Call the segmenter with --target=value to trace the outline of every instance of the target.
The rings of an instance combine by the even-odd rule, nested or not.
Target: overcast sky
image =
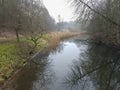
[[[43,1],[51,16],[57,21],[58,21],[58,16],[59,14],[64,21],[69,21],[73,20],[73,9],[69,6],[71,5],[68,5],[66,0],[43,0]]]

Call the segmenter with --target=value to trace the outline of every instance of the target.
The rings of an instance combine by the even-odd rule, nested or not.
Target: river
[[[32,62],[28,65],[27,65],[14,82],[13,85],[12,90],[120,90],[120,60],[119,55],[120,57],[120,52],[116,50],[112,49],[109,48],[103,45],[98,45],[94,44],[87,40],[88,36],[86,35],[82,35],[77,37],[72,38],[62,41],[58,47],[54,50],[50,52],[48,52],[44,55],[37,55],[37,56],[34,60],[34,62]]]

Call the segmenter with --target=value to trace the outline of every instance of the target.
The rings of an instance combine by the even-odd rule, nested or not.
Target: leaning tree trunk
[[[15,29],[16,36],[17,42],[20,42],[19,34],[19,30],[17,29]]]

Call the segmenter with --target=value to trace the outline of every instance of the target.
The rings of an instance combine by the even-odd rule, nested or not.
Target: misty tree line
[[[12,31],[16,32],[17,39],[19,42],[19,35],[24,34],[28,34],[32,33],[33,34],[34,32],[41,33],[46,31],[47,30],[52,30],[52,29],[54,25],[54,19],[52,19],[44,5],[41,0],[0,0],[0,32],[8,31]]]
[[[78,17],[78,19],[79,21],[84,20],[86,23],[87,21],[87,30],[95,34],[96,35],[94,35],[96,39],[103,42],[103,43],[115,45],[120,45],[120,0],[71,0],[73,1],[73,5],[77,8],[74,10],[76,10]]]

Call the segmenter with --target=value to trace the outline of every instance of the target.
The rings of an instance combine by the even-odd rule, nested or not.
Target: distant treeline
[[[71,22],[63,22],[57,23],[58,28],[62,29],[59,31],[78,31],[82,30],[82,25],[81,25],[78,23],[74,21],[69,21]]]

